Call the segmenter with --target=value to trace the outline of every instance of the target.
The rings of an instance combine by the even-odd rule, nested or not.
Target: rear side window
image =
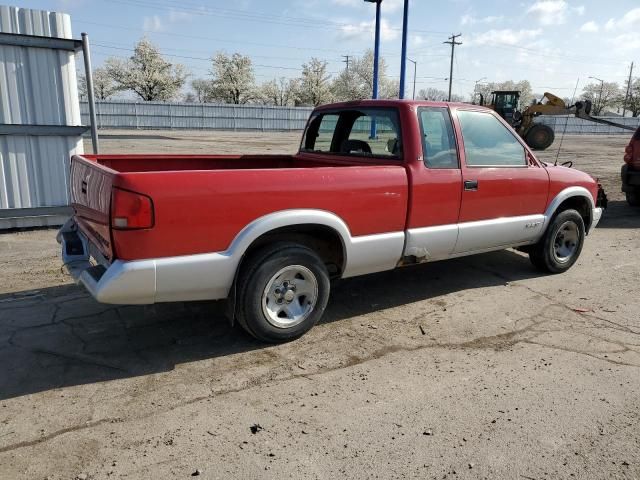
[[[389,108],[374,108],[370,109],[353,109],[317,114],[311,118],[304,136],[301,151],[318,153],[367,157],[400,159],[401,155],[401,141],[399,120],[397,110]]]
[[[505,127],[499,120],[489,113],[474,111],[458,110],[457,114],[461,125],[467,166],[487,166],[507,167],[514,166],[526,166],[525,149],[510,130]]]
[[[459,168],[454,131],[449,113],[447,108],[439,107],[422,107],[418,109],[422,140],[424,161],[427,167],[433,169],[455,169]]]

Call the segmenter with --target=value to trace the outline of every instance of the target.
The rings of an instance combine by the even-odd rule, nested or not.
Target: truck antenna
[[[555,158],[554,166],[557,166],[558,160],[564,137],[567,127],[569,116],[568,114],[565,118],[565,122],[563,131],[561,137],[561,138],[556,155],[556,160]],[[578,76],[570,105],[575,105],[575,98],[580,79]]]

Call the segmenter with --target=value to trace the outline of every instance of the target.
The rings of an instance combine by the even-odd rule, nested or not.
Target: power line
[[[448,101],[451,101],[452,90],[453,72],[454,53],[456,45],[462,45],[462,42],[456,42],[456,38],[460,37],[463,34],[453,34],[450,36],[448,41],[442,43],[451,45],[451,56],[450,71],[449,82]]]
[[[162,10],[177,13],[181,13],[200,16],[212,16],[224,18],[229,18],[262,23],[270,23],[305,28],[324,28],[328,26],[340,29],[352,26],[348,23],[334,22],[326,19],[307,17],[293,17],[282,15],[276,15],[266,12],[237,10],[217,7],[213,9],[187,2],[152,2],[149,0],[108,0],[108,3],[118,3],[129,6],[145,9]],[[424,30],[414,30],[415,32],[427,35],[440,35],[447,32],[440,31]],[[400,27],[389,27],[390,30],[400,31]]]
[[[148,34],[161,35],[172,37],[178,37],[191,39],[213,41],[211,42],[227,43],[235,45],[248,45],[264,47],[269,47],[283,49],[292,49],[304,51],[319,51],[335,53],[340,53],[345,50],[330,49],[313,47],[300,47],[291,45],[275,44],[271,44],[262,42],[238,41],[212,37],[196,35],[184,34],[176,32],[165,31],[161,32],[149,32],[142,28],[130,27],[90,21],[76,18],[75,20],[91,25],[95,25],[110,28],[127,30],[141,32]]]

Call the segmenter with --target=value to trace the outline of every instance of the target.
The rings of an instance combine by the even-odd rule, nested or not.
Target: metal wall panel
[[[23,125],[48,125],[81,126],[81,119],[77,88],[75,56],[73,52],[49,49],[0,45],[0,123]],[[0,228],[4,227],[2,219],[12,216],[10,209],[20,209],[21,215],[37,215],[39,211],[46,211],[47,207],[68,206],[68,175],[69,159],[71,155],[83,152],[81,136],[52,136],[0,135]],[[4,6],[0,6],[0,32],[62,38],[72,38],[70,17],[66,14]],[[51,218],[47,218],[46,224],[51,224]],[[28,224],[33,225],[33,217]]]

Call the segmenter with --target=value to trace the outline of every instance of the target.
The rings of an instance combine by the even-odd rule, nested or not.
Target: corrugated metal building
[[[0,136],[0,229],[20,226],[53,225],[62,223],[68,210],[68,171],[70,155],[82,152],[82,142],[78,130],[62,130],[54,134],[56,129],[28,128],[34,126],[81,126],[77,87],[75,53],[67,50],[8,45],[0,43],[0,125],[4,124],[5,130]],[[71,39],[72,35],[70,18],[67,14],[33,10],[15,7],[0,6],[0,32],[5,33]],[[7,126],[14,127],[12,133],[7,134]]]

